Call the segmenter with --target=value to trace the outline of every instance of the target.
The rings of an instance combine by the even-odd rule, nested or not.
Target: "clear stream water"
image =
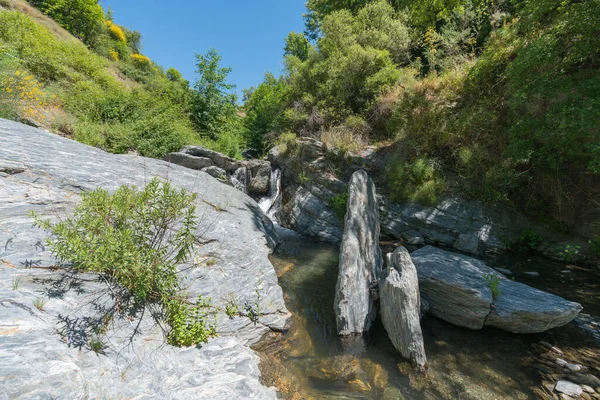
[[[429,366],[426,376],[412,373],[410,365],[397,354],[379,321],[365,338],[340,339],[336,334],[333,306],[338,264],[338,248],[309,241],[290,231],[282,232],[283,242],[271,259],[275,267],[285,295],[286,303],[293,316],[289,330],[264,342],[258,350],[264,359],[261,368],[265,384],[277,386],[282,397],[293,399],[522,399],[535,398],[533,389],[541,385],[540,375],[533,367],[539,354],[531,344],[544,339],[557,344],[557,338],[547,333],[535,335],[514,335],[491,328],[475,331],[456,327],[430,316],[423,318],[422,325]],[[600,281],[599,276],[574,267],[569,267],[537,258],[525,258],[521,256],[494,260],[490,265],[515,271],[515,279],[581,303],[587,313],[600,316]],[[578,345],[577,339],[572,339],[567,333],[567,342],[558,342],[567,347]],[[538,271],[540,277],[527,279],[521,274],[526,271]]]

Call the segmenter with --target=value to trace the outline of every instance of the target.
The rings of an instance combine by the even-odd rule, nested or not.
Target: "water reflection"
[[[456,327],[429,316],[422,321],[422,325],[429,366],[426,376],[413,374],[410,364],[398,356],[381,324],[377,321],[371,331],[363,338],[339,339],[336,334],[333,307],[338,261],[338,248],[314,243],[289,232],[272,260],[285,295],[286,303],[293,316],[290,331],[275,337],[273,341],[264,343],[260,349],[264,362],[261,368],[266,385],[276,385],[283,397],[296,400],[305,399],[523,399],[534,398],[533,388],[541,386],[541,379],[532,366],[537,355],[530,344],[540,340],[540,335],[515,335],[489,328],[479,331],[471,331]]]

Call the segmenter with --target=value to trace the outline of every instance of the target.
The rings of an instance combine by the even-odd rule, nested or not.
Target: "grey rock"
[[[227,174],[225,170],[216,166],[209,166],[211,167],[206,167],[201,169],[201,171],[206,173],[213,177],[222,181],[226,181],[227,179]]]
[[[574,319],[582,308],[580,304],[565,300],[555,295],[533,288],[522,283],[504,279],[500,281],[499,288],[501,293],[494,301],[495,306],[486,321],[487,325],[515,333],[536,333],[565,325]]]
[[[200,157],[195,157],[185,153],[177,152],[168,154],[163,158],[166,161],[188,168],[196,170],[201,170],[205,168],[214,166],[213,162],[210,158]]]
[[[283,191],[281,208],[277,214],[277,218],[284,227],[295,230],[300,233],[318,241],[337,243],[341,241],[343,234],[343,228],[339,223],[338,218],[323,199],[315,195],[305,187],[293,184],[288,184]]]
[[[557,365],[562,366],[560,367],[565,367],[568,363],[564,360],[560,358],[557,358],[555,361]]]
[[[222,169],[230,173],[234,171],[239,168],[238,161],[230,157],[224,155],[218,152],[208,149],[202,146],[186,146],[179,152],[187,154],[194,157],[207,158],[212,160],[213,164]]]
[[[503,268],[493,268],[497,271],[506,276],[511,276],[515,274],[510,270]]]
[[[489,286],[482,277],[488,268],[483,262],[470,257],[441,250],[431,246],[427,246],[411,254],[413,262],[418,272],[421,295],[429,304],[429,313],[452,324],[473,329],[481,329],[490,311],[492,296]]]
[[[457,250],[467,253],[476,255],[479,254],[479,237],[472,233],[463,233],[465,234],[460,234],[453,247]]]
[[[350,181],[344,233],[340,251],[339,270],[336,287],[334,308],[338,334],[343,335],[367,332],[376,316],[376,309],[374,300],[371,294],[371,288],[376,285],[381,276],[382,270],[382,257],[379,245],[379,229],[378,208],[376,197],[375,186],[363,169],[354,173]]]
[[[581,365],[578,364],[568,363],[564,366],[568,369],[573,372],[578,372],[582,370],[582,369]]]
[[[144,396],[149,398],[258,399],[276,399],[275,392],[262,386],[259,381],[258,358],[247,346],[258,341],[268,330],[280,330],[289,318],[275,272],[267,257],[278,239],[271,223],[251,198],[206,174],[162,161],[127,155],[115,155],[11,121],[0,120],[0,170],[11,171],[0,178],[0,336],[0,375],[13,377],[0,391],[0,397],[23,398],[124,398]],[[222,313],[216,314],[220,336],[200,348],[174,348],[165,344],[163,331],[156,324],[149,309],[130,320],[116,318],[105,337],[107,347],[103,356],[89,351],[89,323],[98,317],[98,309],[106,306],[115,307],[109,294],[100,295],[107,287],[94,276],[65,276],[64,271],[44,269],[57,263],[44,245],[47,233],[33,226],[29,214],[32,209],[42,217],[53,218],[71,210],[78,200],[79,193],[101,187],[113,192],[122,184],[142,186],[154,176],[169,180],[175,186],[198,193],[197,213],[201,222],[198,232],[205,244],[194,249],[193,263],[181,266],[182,285],[192,299],[200,295],[211,297],[215,306],[222,307],[232,295],[241,304],[255,301],[257,288],[261,294],[261,309],[264,314],[256,325],[244,316],[231,320]],[[43,313],[32,305],[37,296],[48,299]],[[217,257],[217,266],[205,267],[204,260]],[[20,279],[19,291],[10,289],[12,279]]]
[[[535,277],[533,278],[539,277],[539,273],[534,271],[526,271],[528,272],[524,272],[523,274],[529,277]]]
[[[578,372],[580,373],[572,373],[567,376],[569,380],[578,384],[583,384],[594,387],[600,388],[600,379],[594,375],[588,373],[584,373]]]
[[[416,204],[397,204],[386,202],[381,214],[381,230],[383,234],[398,238],[407,230],[414,229],[422,233],[427,243],[451,246],[457,244],[461,251],[473,254],[497,255],[506,251],[505,241],[519,236],[521,231],[531,226],[526,219],[514,209],[501,205],[485,205],[479,201],[463,199],[456,196],[450,196],[443,199],[436,205],[432,207],[427,207]],[[459,241],[461,234],[465,236]]]
[[[401,235],[400,234],[401,238],[405,240],[407,244],[416,246],[425,244],[425,240],[423,236],[418,231],[414,230],[410,230],[405,232],[404,231]]]
[[[397,351],[408,360],[419,370],[424,370],[427,362],[420,323],[420,317],[421,309],[420,302],[419,283],[416,269],[407,250],[399,246],[394,252],[387,255],[387,277],[380,284],[380,312],[383,325],[387,332],[389,337]]]
[[[211,176],[221,179],[221,171],[226,171],[225,175],[230,174],[241,168],[246,168],[246,173],[247,189],[249,193],[259,195],[268,193],[270,187],[271,165],[269,161],[259,160],[239,161],[225,155],[201,146],[185,146],[180,152],[167,154],[164,158],[165,160],[188,168],[200,170],[209,167],[217,167],[210,170]]]
[[[572,382],[564,380],[559,380],[555,387],[555,391],[565,394],[569,396],[580,397],[583,392],[582,388],[578,385]]]
[[[271,166],[270,162],[261,160],[251,160],[240,163],[247,168],[248,174],[248,190],[250,193],[261,194],[267,194],[271,186],[270,180],[271,174]]]
[[[595,389],[587,385],[580,385],[583,391],[587,393],[591,394],[595,393]]]
[[[571,302],[521,283],[512,281],[497,273],[482,261],[466,256],[441,250],[430,246],[427,246],[411,254],[418,273],[422,297],[430,303],[430,313],[453,324],[473,329],[479,329],[486,325],[516,333],[535,333],[565,325],[575,318],[582,308],[578,303]],[[485,278],[490,275],[498,275],[500,295],[493,300],[489,284]]]

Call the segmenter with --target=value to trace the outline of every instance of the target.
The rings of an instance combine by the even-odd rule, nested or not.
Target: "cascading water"
[[[281,201],[281,169],[273,169],[271,172],[271,184],[269,196],[262,198],[259,202],[259,206],[264,213],[272,220],[276,223],[276,214],[279,208]]]
[[[236,169],[230,177],[230,181],[233,186],[237,189],[247,194],[247,170],[244,166],[240,168]]]

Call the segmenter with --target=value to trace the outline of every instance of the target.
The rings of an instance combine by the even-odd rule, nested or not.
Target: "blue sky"
[[[277,75],[281,73],[282,67],[284,39],[290,31],[302,32],[304,28],[302,15],[305,11],[304,0],[196,0],[173,0],[169,1],[145,0],[100,0],[105,11],[110,5],[114,12],[115,22],[128,28],[142,33],[143,53],[166,69],[173,67],[179,70],[185,78],[193,82],[195,78],[195,53],[205,53],[212,47],[216,48],[223,58],[220,66],[233,68],[233,72],[229,75],[229,83],[234,83],[239,94],[242,89],[260,84],[266,72],[270,71]]]

